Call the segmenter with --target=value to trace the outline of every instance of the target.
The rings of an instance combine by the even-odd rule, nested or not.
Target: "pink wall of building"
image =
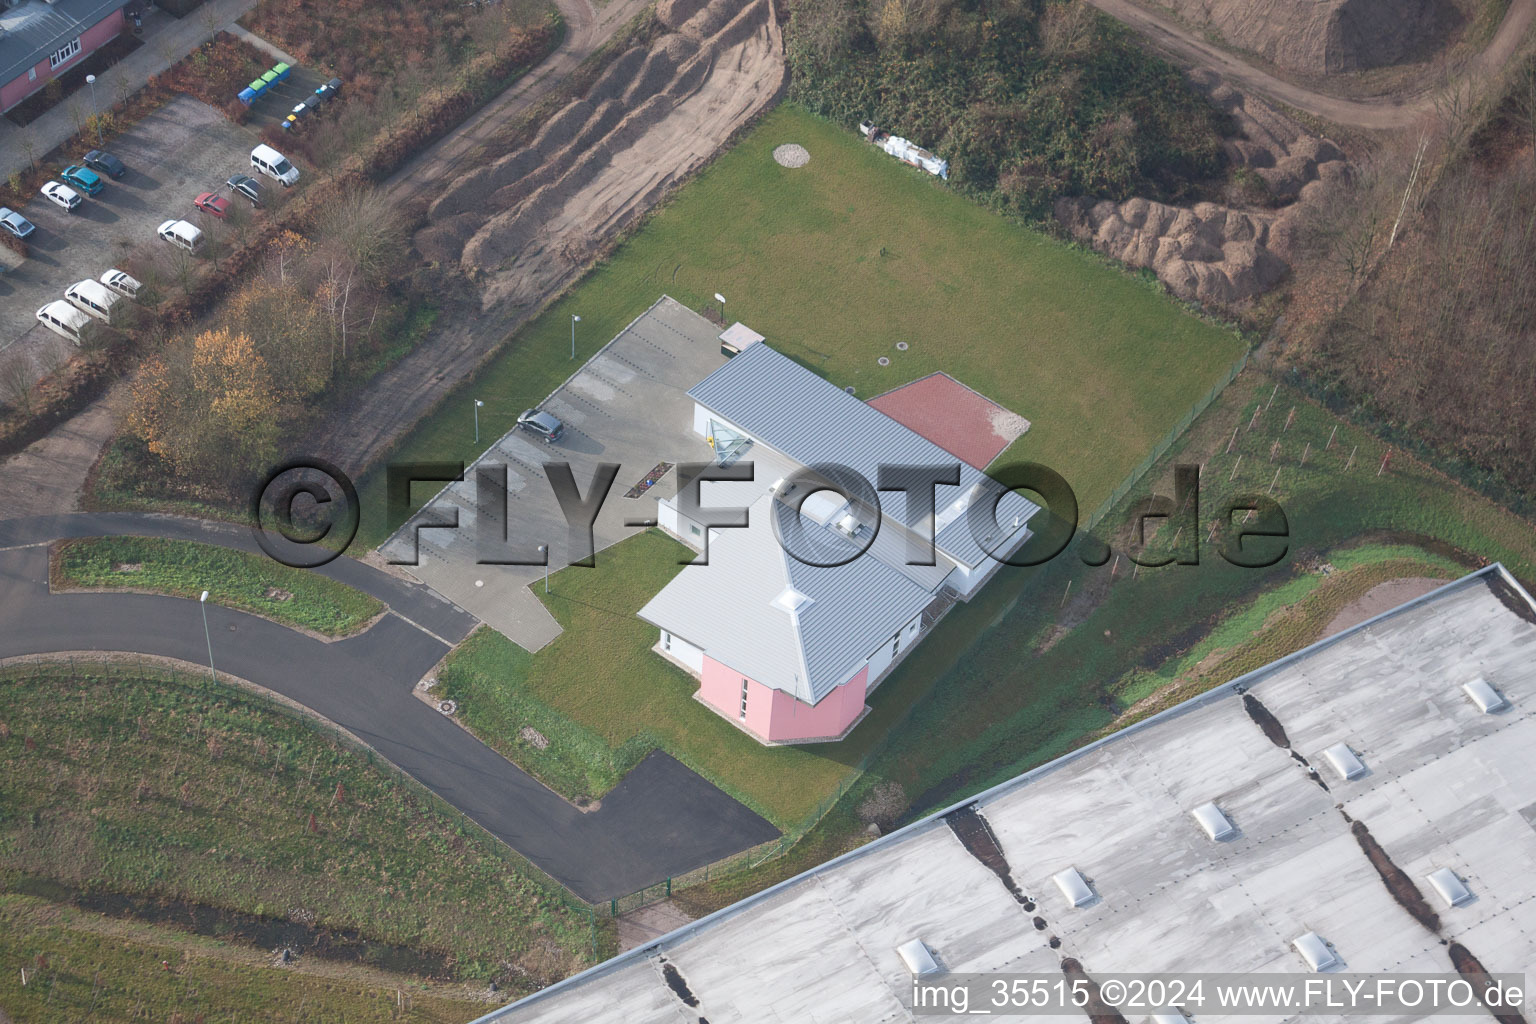
[[[28,96],[44,87],[50,79],[64,72],[86,58],[92,52],[118,36],[125,28],[125,18],[122,9],[117,9],[96,24],[80,33],[81,46],[79,53],[56,68],[51,68],[47,53],[34,68],[36,79],[29,79],[25,72],[0,86],[0,110],[7,110]]]
[[[839,735],[858,717],[864,706],[868,668],[863,669],[849,682],[839,687],[814,706],[798,701],[792,695],[747,678],[747,711],[744,719],[741,714],[743,675],[705,655],[699,696],[719,713],[743,726],[762,739],[772,742],[791,742]]]

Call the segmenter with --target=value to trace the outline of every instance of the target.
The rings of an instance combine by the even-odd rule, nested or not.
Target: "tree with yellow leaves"
[[[129,418],[130,429],[142,437],[152,452],[169,463],[188,481],[224,489],[236,488],[273,459],[279,435],[280,404],[267,364],[248,336],[221,329],[206,331],[189,340],[175,343],[145,365],[133,386],[134,407]]]

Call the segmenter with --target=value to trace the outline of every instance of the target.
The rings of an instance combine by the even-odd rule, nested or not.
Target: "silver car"
[[[26,238],[35,230],[35,226],[19,213],[6,207],[0,207],[0,226],[18,238]]]

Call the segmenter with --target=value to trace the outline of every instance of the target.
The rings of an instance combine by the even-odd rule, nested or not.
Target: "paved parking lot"
[[[183,96],[170,102],[111,143],[110,148],[130,169],[121,180],[106,179],[104,190],[71,215],[38,196],[21,212],[38,227],[28,241],[31,254],[25,261],[2,249],[10,269],[0,276],[0,350],[14,348],[41,366],[48,362],[48,353],[72,351],[70,343],[36,324],[35,311],[84,277],[96,278],[135,248],[169,246],[154,235],[162,221],[178,216],[198,224],[203,216],[191,204],[198,192],[221,188],[229,173],[249,169],[249,151],[257,142],[254,130],[234,124],[202,102]]]
[[[551,445],[517,429],[495,442],[476,464],[505,464],[508,482],[508,533],[515,544],[549,543],[551,572],[568,564],[566,523],[543,469],[544,462],[569,461],[577,485],[586,495],[598,463],[619,463],[621,468],[593,528],[597,552],[649,527],[657,518],[656,498],[676,493],[676,469],[640,498],[624,496],[660,462],[711,461],[713,452],[692,429],[694,403],[685,392],[723,363],[716,326],[670,298],[663,298],[591,359],[540,407],[562,419],[566,429],[561,440]],[[528,587],[543,578],[543,567],[478,565],[474,524],[478,511],[474,465],[461,482],[448,487],[411,521],[450,521],[456,511],[460,529],[422,531],[418,565],[408,570],[416,577],[530,651],[559,636],[560,628]],[[411,523],[381,548],[387,558],[409,558]]]

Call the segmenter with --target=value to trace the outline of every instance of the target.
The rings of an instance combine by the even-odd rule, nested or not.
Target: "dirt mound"
[[[415,243],[422,256],[445,263],[457,262],[482,291],[482,306],[533,307],[598,253],[606,240],[699,163],[781,89],[784,76],[782,45],[769,0],[675,0],[664,2],[659,17],[676,31],[620,54],[584,95],[557,112],[526,146],[497,156],[451,183],[429,209],[429,224],[416,234]]]
[[[1196,30],[1216,34],[1233,47],[1255,53],[1285,69],[1311,74],[1349,73],[1425,59],[1443,46],[1465,19],[1451,0],[1325,0],[1303,4],[1290,0],[1162,0],[1165,5]]]
[[[1213,103],[1230,113],[1240,130],[1226,145],[1229,161],[1262,182],[1271,202],[1260,208],[1241,209],[1204,202],[1187,209],[1139,198],[1119,203],[1082,198],[1059,199],[1054,210],[1057,221],[1076,238],[1129,265],[1154,269],[1162,283],[1181,298],[1220,308],[1240,307],[1274,286],[1287,274],[1294,211],[1300,204],[1317,200],[1326,188],[1348,179],[1349,166],[1340,150],[1262,102],[1246,96],[1207,73],[1195,73],[1194,81],[1208,90]]]

